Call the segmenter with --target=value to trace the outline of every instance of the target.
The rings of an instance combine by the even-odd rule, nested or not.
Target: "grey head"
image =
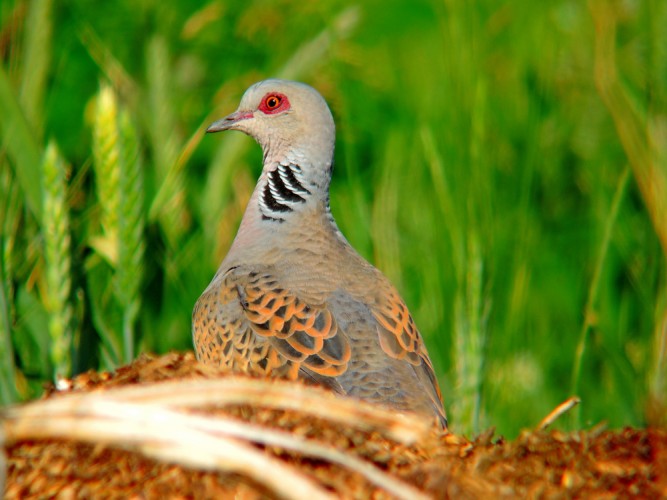
[[[265,169],[277,162],[293,162],[301,168],[319,170],[330,175],[335,139],[335,127],[332,115],[326,102],[316,90],[304,83],[275,79],[269,79],[257,83],[248,88],[235,112],[215,122],[207,129],[208,133],[229,130],[238,130],[254,138],[263,149]]]

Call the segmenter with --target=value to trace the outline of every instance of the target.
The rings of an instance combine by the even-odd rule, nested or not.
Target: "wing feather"
[[[268,340],[277,351],[292,361],[301,364],[301,368],[308,369],[319,375],[336,376],[346,371],[351,355],[350,345],[344,334],[340,331],[333,315],[326,305],[309,303],[301,299],[283,287],[268,273],[256,273],[244,291],[245,299],[242,303],[243,308],[251,329],[259,336]]]
[[[391,357],[409,362],[413,366],[417,376],[428,390],[432,401],[439,414],[444,426],[446,427],[446,417],[442,401],[442,396],[433,367],[424,342],[407,307],[393,286],[376,294],[376,306],[371,311],[378,324],[378,333],[380,345],[385,353]]]
[[[236,369],[263,374],[296,378],[300,372],[310,372],[307,378],[336,377],[347,370],[351,354],[350,342],[339,327],[327,305],[304,300],[282,286],[269,270],[262,272],[235,267],[219,277],[213,285],[207,289],[197,302],[193,314],[193,332],[195,348],[199,359]],[[339,385],[332,381],[330,385],[334,387]]]

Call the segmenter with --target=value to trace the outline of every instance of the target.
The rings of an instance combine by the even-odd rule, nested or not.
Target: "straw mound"
[[[325,390],[296,383],[226,374],[197,363],[191,354],[170,354],[160,357],[144,356],[113,374],[89,372],[49,390],[44,399],[3,411],[3,436],[6,452],[6,498],[121,498],[140,497],[225,498],[288,497],[293,498],[370,497],[391,498],[541,496],[581,496],[626,494],[657,498],[667,494],[667,432],[663,430],[633,430],[566,433],[525,431],[516,441],[494,440],[490,431],[472,441],[425,426],[421,420],[367,404],[334,397]]]

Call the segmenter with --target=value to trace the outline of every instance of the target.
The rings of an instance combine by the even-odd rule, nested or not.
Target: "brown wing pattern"
[[[397,359],[403,359],[416,366],[425,362],[430,366],[431,364],[421,336],[407,307],[394,289],[382,295],[372,312],[380,327],[379,332],[381,346],[388,355]]]
[[[193,332],[195,348],[199,359],[247,372],[296,378],[304,371],[327,377],[333,377],[342,374],[347,368],[351,353],[350,346],[345,336],[340,332],[333,316],[326,306],[309,304],[280,286],[271,274],[232,268],[223,277],[220,283],[206,291],[197,302],[193,315]]]
[[[335,379],[347,371],[352,351],[346,334],[342,332],[328,305],[312,297],[300,297],[282,286],[269,267],[260,272],[243,266],[232,268],[214,282],[199,299],[193,312],[193,332],[195,348],[199,359],[210,364],[223,365],[235,370],[269,376],[295,378],[304,377],[330,387],[340,393],[348,392]],[[389,357],[405,361],[411,366],[444,425],[446,421],[441,395],[431,362],[422,339],[406,306],[394,288],[379,287],[370,309],[377,324],[378,340],[383,351]]]
[[[242,290],[241,304],[252,329],[259,336],[269,340],[282,356],[317,374],[332,377],[342,374],[346,370],[351,354],[350,346],[345,336],[340,333],[336,322],[330,310],[323,304],[309,304],[283,288],[279,284],[270,274],[250,272],[247,286]]]
[[[402,359],[413,365],[418,375],[426,385],[432,388],[434,403],[443,418],[445,417],[444,410],[442,406],[442,395],[434,371],[432,363],[429,357],[423,340],[406,305],[393,287],[377,294],[376,307],[371,309],[372,313],[379,325],[378,332],[381,347],[386,354],[396,359]]]
[[[292,371],[295,379],[299,367],[294,367],[285,359],[267,342],[258,342],[256,336],[248,324],[239,301],[239,296],[236,286],[225,278],[218,286],[207,289],[198,300],[193,311],[193,342],[198,359],[209,364],[227,367],[234,370],[262,375],[279,374],[289,375]]]

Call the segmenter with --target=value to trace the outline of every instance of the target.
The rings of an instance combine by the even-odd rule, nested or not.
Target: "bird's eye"
[[[258,109],[265,114],[275,114],[282,113],[290,109],[290,103],[286,95],[276,92],[270,92],[263,97],[259,104]]]
[[[278,96],[274,95],[271,95],[266,98],[265,102],[268,109],[269,110],[273,110],[279,107],[281,103],[282,99]]]

